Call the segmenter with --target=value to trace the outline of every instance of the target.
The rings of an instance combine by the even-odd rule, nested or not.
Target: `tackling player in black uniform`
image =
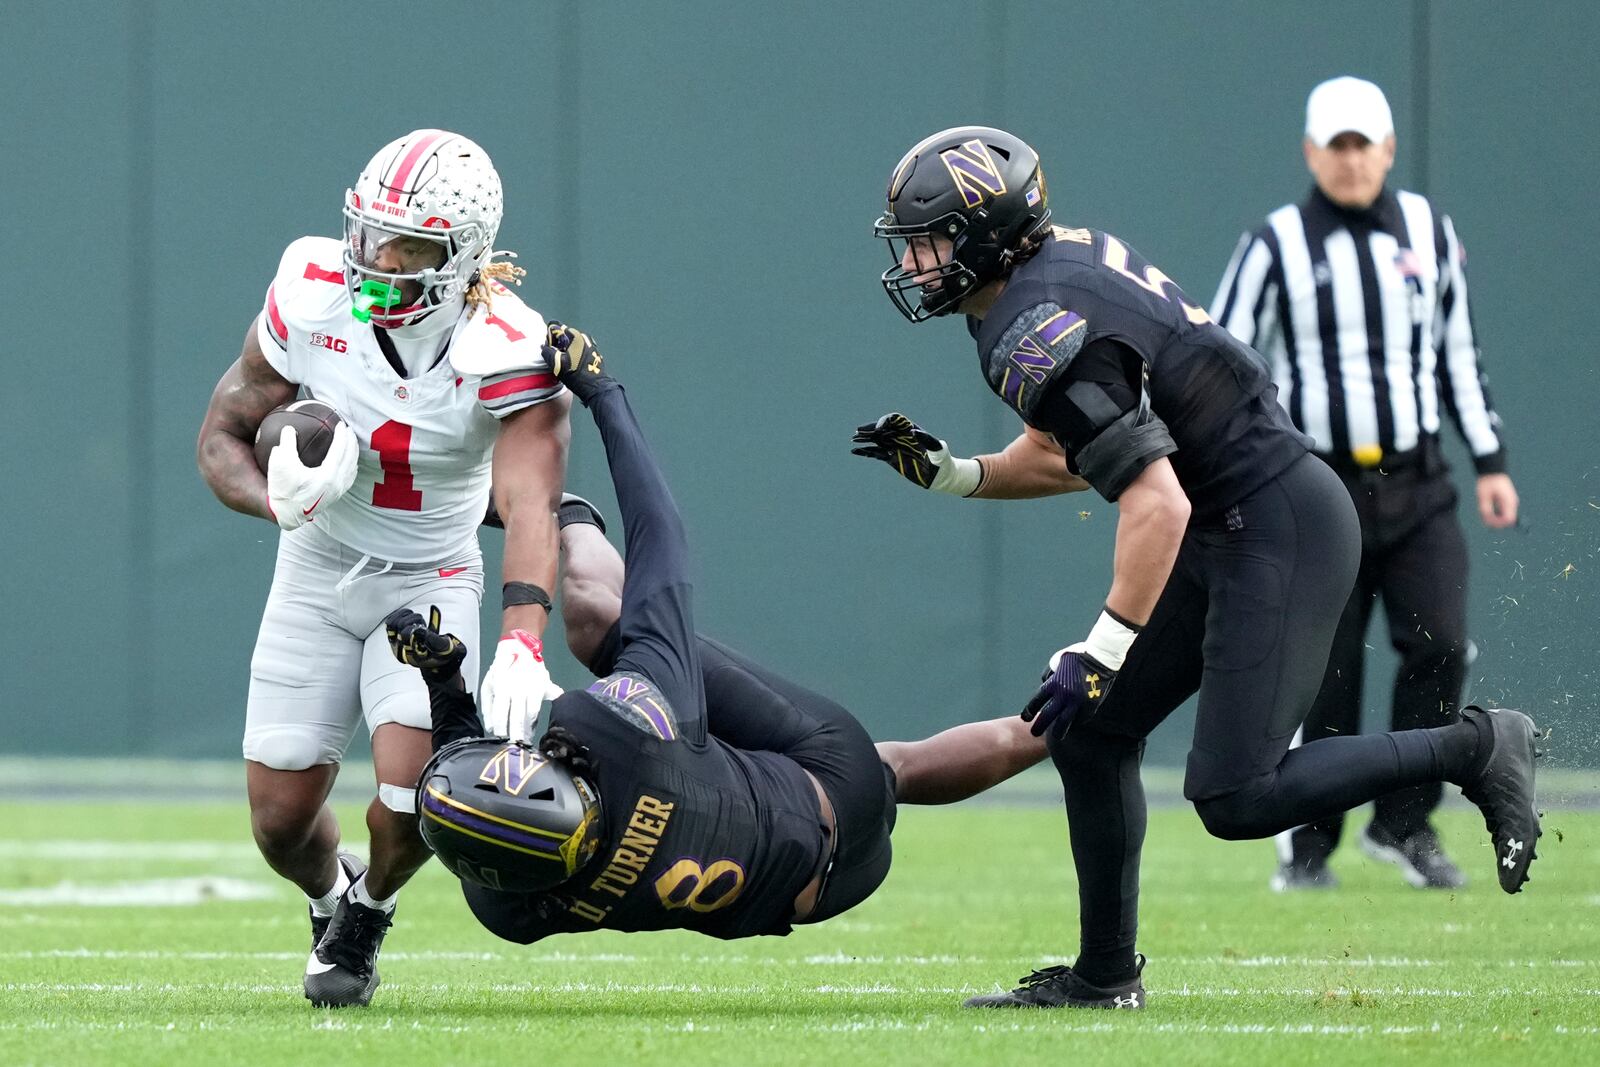
[[[961,726],[924,742],[875,744],[845,708],[763,669],[693,630],[683,524],[624,396],[584,334],[553,326],[551,362],[558,376],[592,412],[605,444],[626,532],[626,571],[597,528],[598,515],[581,502],[562,508],[565,621],[574,652],[603,677],[585,691],[565,693],[551,704],[539,745],[485,738],[475,705],[458,674],[465,646],[405,609],[387,619],[391,647],[402,661],[421,668],[431,693],[435,756],[420,778],[419,811],[423,835],[445,866],[461,878],[469,906],[483,925],[503,938],[527,944],[551,934],[604,928],[628,931],[683,927],[721,938],[788,933],[795,922],[817,922],[855,906],[880,884],[889,868],[896,799],[937,804],[970,795],[1042,759],[1045,751],[1014,718]],[[529,655],[542,653],[529,637]]]
[[[993,128],[963,127],[937,133],[914,146],[895,167],[875,234],[889,242],[894,265],[881,279],[896,307],[912,322],[959,311],[966,314],[985,380],[1024,422],[1025,433],[999,454],[963,460],[901,414],[858,428],[855,453],[886,461],[917,485],[965,496],[1038,496],[1090,487],[1119,506],[1113,579],[1104,610],[1085,639],[1055,653],[1023,714],[1047,739],[1063,782],[1080,897],[1081,948],[1074,965],[1035,971],[1015,991],[970,999],[969,1006],[1144,1007],[1143,958],[1135,953],[1138,870],[1147,812],[1138,770],[1146,735],[1197,690],[1200,703],[1184,789],[1210,833],[1228,839],[1261,838],[1350,808],[1398,787],[1441,780],[1457,783],[1485,814],[1503,890],[1515,893],[1526,879],[1540,827],[1533,794],[1534,724],[1521,712],[1467,709],[1461,722],[1435,729],[1319,740],[1289,751],[1291,738],[1313,702],[1360,554],[1359,529],[1346,490],[1287,420],[1259,357],[1221,329],[1163,273],[1110,233],[1051,225],[1046,187],[1035,152],[1017,137]]]

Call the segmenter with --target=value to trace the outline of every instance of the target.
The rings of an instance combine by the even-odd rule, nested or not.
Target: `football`
[[[283,428],[295,427],[300,460],[306,467],[319,466],[331,446],[334,430],[342,420],[338,414],[329,404],[313,399],[302,399],[269,412],[259,426],[254,445],[254,453],[258,466],[264,474],[267,470],[271,453],[280,441]]]

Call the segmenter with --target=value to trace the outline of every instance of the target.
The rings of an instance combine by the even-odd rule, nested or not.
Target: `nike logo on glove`
[[[316,498],[318,499],[309,507],[302,510],[303,516],[310,516],[319,504],[325,495],[325,493]]]

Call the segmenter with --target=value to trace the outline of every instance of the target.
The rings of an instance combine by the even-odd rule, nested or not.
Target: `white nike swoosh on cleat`
[[[338,965],[334,963],[326,963],[320,960],[313,951],[308,958],[305,974],[310,975],[317,975],[325,973],[335,968]]]

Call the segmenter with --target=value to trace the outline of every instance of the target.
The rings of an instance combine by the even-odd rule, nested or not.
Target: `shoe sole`
[[[1536,745],[1543,735],[1532,718],[1525,713],[1512,709],[1496,709],[1491,713],[1498,716],[1513,716],[1523,732],[1523,741],[1526,745],[1529,759],[1529,813],[1532,819],[1533,832],[1531,840],[1526,842],[1527,858],[1518,868],[1514,858],[1515,852],[1505,857],[1500,856],[1500,842],[1491,838],[1495,854],[1497,879],[1503,891],[1509,894],[1516,894],[1531,880],[1528,873],[1537,857],[1537,841],[1542,835],[1542,822],[1538,809],[1534,768],[1538,759],[1543,755]],[[1509,886],[1501,873],[1508,869],[1512,871],[1515,882]],[[1516,744],[1516,739],[1510,738],[1507,743]]]
[[[380,981],[376,968],[373,975],[363,987],[334,990],[314,994],[308,987],[305,991],[305,996],[315,1008],[367,1007]]]
[[[989,995],[970,998],[963,1002],[962,1007],[972,1009],[1047,1010],[1070,1009],[1107,1010],[1143,1010],[1146,1005],[1146,993],[1142,989],[1102,1000],[1066,1001],[1060,1004],[1049,1005],[1004,998],[1007,994],[991,999]]]

